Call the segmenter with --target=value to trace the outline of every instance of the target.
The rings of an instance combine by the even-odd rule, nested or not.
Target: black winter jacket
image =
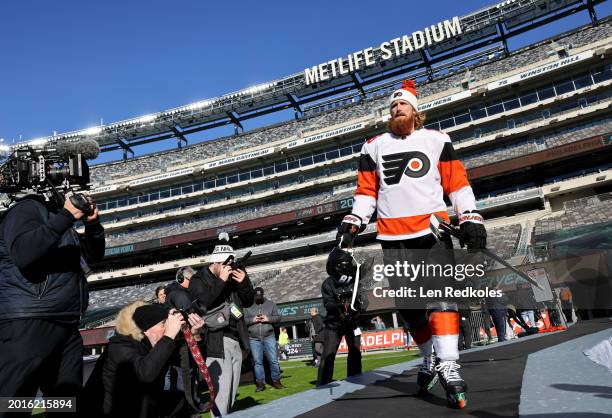
[[[163,393],[165,377],[167,371],[176,346],[174,340],[166,336],[162,337],[153,348],[146,337],[142,340],[138,341],[131,337],[117,334],[110,339],[102,371],[102,377],[104,389],[103,414],[108,417],[155,417],[162,416],[162,410],[168,410],[169,405],[162,404],[166,400]]]
[[[352,283],[344,284],[340,283],[332,277],[328,277],[322,284],[321,289],[323,304],[327,313],[324,320],[326,328],[334,329],[343,326],[354,329],[358,327],[361,318],[361,314],[367,309],[368,303],[367,298],[364,293],[360,290],[355,302],[356,312],[350,308],[351,296],[354,284]]]
[[[230,278],[225,282],[213,274],[208,267],[204,267],[192,276],[188,290],[193,299],[198,299],[208,311],[212,310],[225,302],[232,302],[240,308],[243,315],[238,321],[231,317],[229,326],[215,331],[205,328],[203,334],[205,357],[224,358],[223,337],[229,337],[239,342],[245,358],[250,349],[249,336],[245,321],[245,308],[251,306],[254,301],[254,288],[248,276],[240,283]]]
[[[88,300],[87,283],[81,268],[81,255],[88,262],[98,261],[103,258],[105,245],[104,230],[99,221],[86,225],[84,235],[79,234],[72,228],[75,218],[64,208],[55,213],[50,213],[43,203],[33,199],[25,199],[14,206],[5,214],[0,226],[0,320],[6,320],[22,318],[41,318],[57,320],[77,324],[81,315],[86,311]]]
[[[165,289],[166,293],[166,299],[165,306],[169,308],[175,308],[183,310],[188,310],[191,306],[191,295],[187,289],[182,287],[179,283],[175,282],[171,282]]]
[[[324,342],[323,334],[324,324],[323,319],[320,314],[316,314],[315,316],[311,316],[309,321],[307,321],[307,326],[309,331],[309,335],[311,339],[315,342]]]

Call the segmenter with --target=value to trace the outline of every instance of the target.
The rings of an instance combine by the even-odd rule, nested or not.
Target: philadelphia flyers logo
[[[430,161],[426,154],[417,151],[411,152],[382,155],[383,164],[382,162],[384,180],[387,185],[394,185],[399,183],[403,174],[404,175],[413,178],[423,177],[429,170],[431,166]]]

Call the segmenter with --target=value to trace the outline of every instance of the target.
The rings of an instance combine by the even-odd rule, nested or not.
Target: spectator
[[[250,345],[255,375],[256,393],[265,390],[265,374],[263,362],[264,354],[270,367],[272,382],[272,386],[276,389],[283,389],[284,387],[280,381],[280,368],[278,362],[274,329],[274,325],[280,322],[280,317],[275,303],[265,298],[263,288],[257,287],[255,290],[254,304],[246,310],[245,318],[248,328],[250,340]]]
[[[562,326],[562,322],[556,305],[553,301],[544,301],[543,303],[548,313],[551,326],[553,327],[557,327]]]
[[[156,303],[161,304],[165,304],[166,300],[167,292],[164,286],[159,286],[155,289]]]
[[[324,324],[323,320],[316,307],[310,308],[310,319],[306,322],[308,323],[309,335],[312,343],[313,359],[313,366],[318,367],[320,363],[321,357],[323,350],[323,336]]]
[[[522,320],[521,327],[527,326],[528,327],[536,327],[535,314],[537,307],[531,286],[529,285],[521,285],[512,295],[512,299]]]
[[[287,354],[287,347],[289,343],[289,337],[287,333],[287,331],[285,327],[281,327],[278,339],[278,343],[280,350],[280,355],[282,360],[286,360],[288,359]]]
[[[567,323],[573,322],[573,307],[572,294],[570,289],[566,286],[561,288],[560,293],[561,306]]]
[[[213,327],[205,326],[204,333],[206,363],[210,371],[216,395],[215,404],[211,413],[216,417],[229,414],[234,403],[240,379],[242,359],[250,350],[248,332],[244,318],[244,308],[253,304],[254,296],[253,287],[246,271],[239,269],[233,270],[231,266],[224,264],[228,257],[235,255],[232,247],[226,244],[216,245],[210,257],[211,263],[191,276],[189,288],[189,292],[208,312],[207,316],[217,312],[218,318],[225,318],[220,326]]]
[[[385,330],[386,328],[386,326],[382,320],[383,319],[379,316],[376,316],[370,321],[373,325],[374,323],[375,330]]]
[[[487,303],[488,310],[490,315],[493,320],[493,324],[495,328],[498,339],[498,342],[502,342],[506,340],[506,327],[507,309],[506,305],[507,301],[507,297],[504,295],[499,298],[492,297],[487,299],[486,303]]]
[[[122,309],[117,317],[116,334],[110,339],[103,367],[103,376],[104,393],[103,410],[104,416],[151,417],[165,416],[181,407],[182,393],[163,392],[165,376],[176,348],[175,340],[185,322],[181,314],[173,312],[168,313],[166,308],[158,304],[149,305],[144,302],[135,302]],[[189,319],[194,335],[198,335],[204,323],[198,315],[190,314]]]
[[[487,336],[487,340],[484,344],[491,344],[493,340],[492,339],[491,329],[492,325],[491,321],[491,317],[486,305],[486,301],[483,299],[480,304],[480,310],[483,320],[483,327],[485,332]]]

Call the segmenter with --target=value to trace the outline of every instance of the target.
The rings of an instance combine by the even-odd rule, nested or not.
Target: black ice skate
[[[435,369],[436,361],[435,354],[432,354],[423,357],[423,362],[420,367],[418,372],[417,379],[417,384],[419,385],[420,389],[419,393],[422,395],[426,394],[434,387],[438,380],[438,376]]]
[[[458,372],[460,366],[456,361],[451,360],[447,361],[440,361],[438,365],[435,367],[441,383],[445,390],[447,396],[447,400],[451,406],[460,409],[464,408],[467,404],[466,391],[467,393],[467,385]]]

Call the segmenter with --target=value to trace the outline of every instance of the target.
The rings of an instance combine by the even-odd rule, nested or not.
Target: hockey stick
[[[441,236],[441,232],[445,232],[458,239],[463,243],[463,236],[459,229],[448,223],[433,213],[430,218],[430,229],[438,241]],[[475,250],[482,253],[497,262],[508,268],[524,280],[544,291],[544,288],[536,281],[523,272],[511,265],[501,257],[490,250],[485,248]]]
[[[354,283],[352,295],[351,304],[350,306],[353,311],[358,311],[355,307],[355,302],[358,294],[359,288],[358,290],[360,275],[360,269],[361,265],[355,258],[355,260],[357,264],[356,276],[354,280]],[[351,249],[351,256],[353,256],[352,251]]]
[[[354,283],[351,301],[351,305],[350,306],[353,311],[358,311],[355,307],[355,302],[357,297],[360,275],[360,269],[361,265],[354,256],[354,249],[351,247],[347,247],[346,250],[351,256],[357,265],[356,276],[354,279]],[[343,236],[341,236],[338,245],[338,249],[342,249]]]

